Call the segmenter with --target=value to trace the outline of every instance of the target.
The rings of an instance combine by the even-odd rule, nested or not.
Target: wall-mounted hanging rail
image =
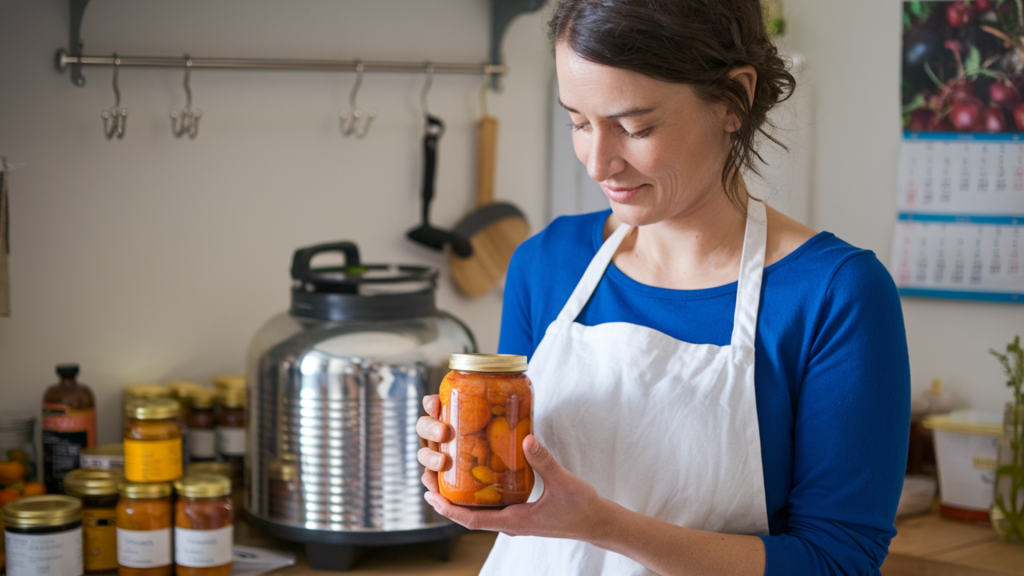
[[[516,16],[525,13],[534,12],[546,4],[547,0],[489,0],[491,7],[491,25],[490,62],[483,64],[432,62],[434,73],[456,73],[485,74],[491,77],[492,89],[500,88],[500,77],[506,73],[501,50],[503,37],[509,25]],[[423,62],[395,62],[311,60],[202,58],[192,58],[192,68],[355,71],[360,63],[364,72],[422,72],[425,68]],[[81,38],[81,29],[86,7],[90,0],[68,0],[69,10],[69,43],[67,49],[58,50],[56,60],[57,69],[61,71],[70,68],[71,81],[77,86],[84,86],[85,78],[81,70],[82,66],[114,66],[114,57],[84,55],[84,44]],[[120,66],[131,67],[181,67],[181,57],[120,57]]]

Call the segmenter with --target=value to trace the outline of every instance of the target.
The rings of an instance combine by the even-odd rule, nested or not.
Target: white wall
[[[895,211],[896,164],[900,134],[899,99],[899,76],[901,29],[901,3],[897,0],[822,1],[818,0],[786,0],[785,9],[789,21],[790,43],[806,52],[815,114],[813,189],[813,227],[829,231],[856,245],[873,250],[888,265]],[[989,348],[1003,349],[1013,336],[1024,332],[1024,306],[903,298],[903,307],[910,350],[914,393],[923,390],[933,378],[941,378],[962,404],[999,412],[1011,396],[997,363],[986,353]]]
[[[359,98],[360,107],[379,109],[379,116],[366,140],[342,139],[336,122],[354,80],[353,73],[193,71],[193,105],[204,112],[197,140],[172,138],[169,111],[185,106],[181,71],[121,69],[120,88],[129,116],[125,140],[105,141],[99,112],[113,104],[110,68],[86,69],[87,85],[78,89],[51,64],[55,50],[67,45],[67,3],[62,0],[5,0],[0,6],[0,153],[22,165],[10,176],[12,317],[0,320],[0,407],[36,411],[57,362],[78,362],[100,405],[100,441],[118,439],[120,388],[127,383],[184,378],[206,381],[215,374],[242,371],[247,342],[268,317],[288,307],[290,255],[295,248],[327,240],[352,239],[359,243],[366,261],[423,263],[445,267],[446,257],[411,244],[403,234],[418,222],[421,134],[419,97],[422,74],[366,74]],[[483,62],[488,55],[488,2],[480,0],[183,0],[170,2],[92,0],[82,30],[86,53],[256,57]],[[503,94],[489,96],[490,111],[500,119],[497,197],[518,204],[537,226],[545,216],[547,93],[552,66],[544,37],[542,13],[516,19],[505,39],[508,74]],[[440,145],[438,193],[433,212],[437,225],[453,225],[473,204],[475,122],[479,115],[479,76],[436,75],[429,98],[431,110],[448,123]],[[496,349],[502,295],[496,292],[474,302],[457,295],[446,273],[441,282],[439,305],[468,322],[485,352]]]

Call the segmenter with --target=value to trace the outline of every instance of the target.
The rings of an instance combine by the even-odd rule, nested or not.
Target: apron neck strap
[[[613,257],[624,239],[632,229],[630,225],[623,223],[616,230],[603,244],[588,266],[583,276],[558,316],[558,320],[563,320],[570,323],[575,321],[597,287]]]

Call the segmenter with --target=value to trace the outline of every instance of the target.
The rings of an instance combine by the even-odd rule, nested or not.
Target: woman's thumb
[[[540,476],[549,478],[562,470],[561,466],[549,451],[531,434],[526,437],[523,442],[524,454],[527,461]]]

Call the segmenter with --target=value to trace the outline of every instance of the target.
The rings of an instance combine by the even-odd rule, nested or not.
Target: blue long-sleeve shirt
[[[819,233],[785,258],[765,268],[757,330],[755,364],[755,388],[770,536],[762,536],[767,554],[767,575],[878,575],[895,531],[893,523],[905,472],[909,426],[910,382],[909,360],[900,301],[892,279],[872,252],[855,248],[828,233]],[[506,282],[499,352],[532,356],[550,323],[555,319],[602,243],[602,229],[610,211],[560,218],[518,248],[512,260]],[[627,322],[656,329],[678,340],[702,344],[728,345],[731,337],[737,283],[702,290],[671,290],[639,284],[611,264],[594,294],[576,321],[589,326],[610,322]]]

